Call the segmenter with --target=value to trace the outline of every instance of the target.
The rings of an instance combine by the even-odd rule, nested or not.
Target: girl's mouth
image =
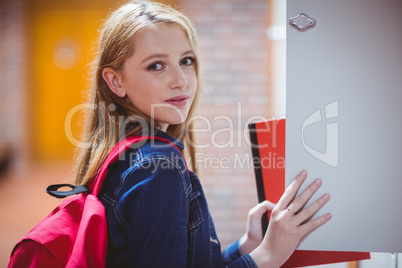
[[[165,102],[175,106],[181,107],[179,106],[185,106],[188,102],[189,96],[185,95],[180,95],[182,96],[177,96],[169,99],[165,101]]]

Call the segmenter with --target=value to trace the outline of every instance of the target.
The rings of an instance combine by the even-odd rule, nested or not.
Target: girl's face
[[[195,65],[195,55],[184,31],[177,26],[165,24],[150,25],[139,31],[136,35],[134,41],[134,52],[124,63],[121,73],[115,73],[114,79],[111,81],[115,90],[111,88],[118,96],[122,97],[127,96],[133,105],[143,113],[152,118],[162,126],[162,130],[166,131],[168,125],[183,123],[187,117],[188,113],[193,101],[197,87],[197,77]]]

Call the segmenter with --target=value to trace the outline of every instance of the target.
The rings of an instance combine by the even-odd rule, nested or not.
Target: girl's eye
[[[146,69],[151,70],[157,71],[163,69],[164,65],[161,63],[157,63],[159,62],[155,63],[154,63],[150,65],[150,66]]]
[[[188,65],[186,66],[192,65],[195,61],[196,60],[192,57],[188,57],[184,58],[181,62],[182,65]]]

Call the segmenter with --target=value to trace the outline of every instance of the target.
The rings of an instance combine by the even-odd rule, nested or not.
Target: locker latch
[[[311,27],[315,26],[316,24],[316,20],[313,18],[304,13],[301,13],[289,19],[289,24],[295,28],[301,31],[304,31]]]

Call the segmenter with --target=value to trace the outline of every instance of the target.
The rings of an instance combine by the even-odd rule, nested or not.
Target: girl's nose
[[[183,89],[187,86],[188,82],[186,75],[182,69],[181,67],[177,67],[172,70],[171,84],[171,88],[174,89]]]

